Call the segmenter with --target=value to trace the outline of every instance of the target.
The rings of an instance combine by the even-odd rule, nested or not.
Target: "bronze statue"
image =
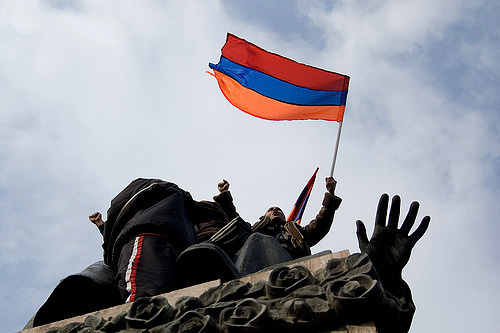
[[[307,254],[294,232],[284,228],[284,213],[273,207],[266,212],[267,220],[263,219],[252,227],[237,214],[229,190],[229,183],[224,181],[219,184],[220,194],[213,199],[220,202],[220,197],[230,199],[220,205],[215,202],[199,202],[192,199],[189,193],[170,183],[159,180],[137,179],[113,199],[106,223],[98,212],[88,217],[104,234],[104,262],[95,263],[84,271],[62,281],[26,327],[27,328],[60,319],[97,310],[120,302],[119,286],[115,281],[115,275],[120,279],[120,256],[127,244],[136,242],[138,236],[152,236],[173,249],[167,278],[169,286],[137,298],[129,312],[107,320],[94,316],[77,328],[91,327],[105,332],[129,328],[147,328],[153,331],[182,331],[184,326],[197,322],[201,329],[212,332],[226,332],[282,328],[292,332],[329,330],[345,324],[374,320],[380,332],[408,332],[415,309],[410,289],[402,277],[402,271],[408,262],[413,248],[429,227],[430,217],[425,216],[414,232],[410,234],[419,210],[419,202],[413,202],[399,229],[401,198],[395,195],[389,210],[389,196],[385,193],[380,198],[376,214],[374,232],[369,240],[364,223],[357,220],[357,235],[361,254],[354,254],[344,259],[331,259],[323,269],[311,273],[304,267],[279,266],[272,271],[268,281],[246,284],[235,279],[268,266],[289,261]],[[174,307],[152,295],[213,279],[220,279],[229,283],[206,292],[198,298],[181,299]],[[328,232],[340,199],[334,195],[335,183],[332,178],[327,184],[325,199],[334,201],[324,204],[326,222],[316,221],[323,230],[310,241],[306,227],[297,228],[307,249]],[[273,222],[285,236],[282,241],[274,234],[267,235],[261,232],[265,227]],[[158,307],[158,314],[150,319],[144,317],[141,308]],[[237,318],[243,309],[256,317],[246,322]],[[290,251],[290,245],[298,252]]]

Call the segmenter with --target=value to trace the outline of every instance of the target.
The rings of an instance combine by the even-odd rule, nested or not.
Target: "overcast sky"
[[[2,331],[20,331],[61,279],[102,259],[101,236],[86,216],[95,211],[106,212],[113,197],[137,177],[161,178],[176,183],[199,200],[207,200],[217,193],[217,182],[227,178],[240,215],[252,223],[271,205],[279,205],[287,213],[316,167],[321,168],[303,220],[306,224],[319,210],[331,164],[338,123],[322,121],[273,122],[251,117],[226,102],[213,77],[205,73],[209,62],[217,62],[228,31],[266,49],[304,63],[349,75],[351,79],[335,175],[338,181],[337,194],[344,199],[329,234],[312,251],[349,249],[353,253],[359,251],[355,231],[356,218],[364,221],[370,234],[380,194],[401,194],[404,212],[415,199],[421,203],[418,220],[429,214],[432,218],[429,230],[415,248],[404,273],[417,307],[411,332],[495,332],[500,326],[498,307],[500,268],[499,246],[500,124],[500,75],[499,1],[459,0],[239,1],[68,1],[0,1],[0,316]]]

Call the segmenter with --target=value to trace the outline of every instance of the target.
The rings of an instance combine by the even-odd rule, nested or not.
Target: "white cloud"
[[[477,285],[495,286],[492,277],[498,276],[498,259],[494,258],[498,193],[499,147],[498,96],[497,34],[481,20],[498,25],[487,9],[493,2],[407,1],[290,2],[282,12],[290,28],[279,20],[264,19],[259,4],[236,5],[190,1],[168,3],[152,0],[144,2],[49,1],[5,2],[0,5],[0,231],[6,240],[0,243],[0,259],[6,267],[1,276],[9,291],[24,288],[7,302],[20,302],[16,316],[3,300],[0,307],[10,330],[20,329],[46,298],[59,279],[78,271],[101,257],[100,236],[86,218],[94,209],[105,213],[111,199],[136,177],[158,177],[178,183],[198,199],[208,199],[215,194],[217,181],[228,178],[240,214],[253,223],[269,206],[276,204],[288,210],[317,165],[321,169],[304,220],[313,218],[320,207],[338,125],[325,122],[271,122],[253,118],[234,109],[221,95],[214,79],[206,73],[208,62],[217,62],[227,30],[276,53],[352,76],[348,104],[335,174],[343,202],[330,233],[313,251],[346,249],[357,252],[354,220],[362,219],[371,231],[377,201],[382,192],[402,195],[404,211],[414,199],[421,202],[420,218],[427,214],[433,216],[428,233],[417,246],[405,274],[413,291],[417,306],[412,333],[443,330],[470,331],[481,321],[485,328],[496,328],[486,297],[490,291]],[[475,299],[459,290],[476,290],[475,319],[470,321],[467,305]],[[449,321],[436,318],[450,313]],[[435,299],[438,286],[443,294]]]

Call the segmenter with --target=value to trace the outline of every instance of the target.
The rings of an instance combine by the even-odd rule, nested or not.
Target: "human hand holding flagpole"
[[[330,176],[325,179],[326,183],[326,188],[329,194],[330,193],[331,195],[335,195],[335,191],[337,183],[337,182],[334,178]]]

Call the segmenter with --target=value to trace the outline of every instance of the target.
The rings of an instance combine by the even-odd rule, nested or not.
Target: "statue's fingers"
[[[356,221],[357,230],[356,232],[358,240],[359,247],[362,252],[363,252],[366,247],[367,247],[369,242],[367,237],[366,230],[365,226],[363,222],[359,220]]]
[[[395,195],[392,200],[389,216],[388,221],[388,227],[393,229],[397,229],[399,220],[400,212],[401,200],[399,196]]]
[[[388,204],[389,197],[385,192],[380,198],[377,209],[375,221],[375,229],[379,226],[385,226],[386,221]]]
[[[400,229],[401,233],[404,235],[408,235],[416,220],[417,215],[419,208],[419,203],[415,201],[410,205],[410,207],[408,213]]]
[[[419,239],[423,236],[427,229],[429,225],[431,219],[429,216],[425,216],[422,220],[422,221],[418,227],[409,237],[409,238],[413,245],[417,243]]]

